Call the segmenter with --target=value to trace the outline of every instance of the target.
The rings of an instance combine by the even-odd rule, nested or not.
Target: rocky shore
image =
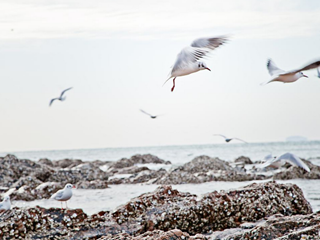
[[[199,156],[181,166],[173,168],[170,162],[149,154],[142,155],[138,154],[128,158],[124,158],[114,162],[98,161],[86,162],[81,160],[73,159],[65,159],[56,161],[52,161],[48,159],[41,159],[36,162],[25,159],[19,159],[13,155],[8,155],[4,157],[0,158],[0,194],[10,194],[12,200],[19,200],[32,201],[38,199],[47,199],[55,192],[63,187],[67,182],[73,184],[79,189],[104,189],[115,184],[156,184],[160,185],[185,184],[195,184],[213,181],[246,181],[270,179],[280,180],[297,178],[312,179],[320,179],[320,167],[312,164],[311,162],[304,160],[311,170],[309,173],[299,168],[288,165],[286,169],[281,172],[277,172],[273,175],[265,171],[257,169],[255,164],[247,157],[241,156],[232,163],[216,158],[212,158],[208,156]]]
[[[194,194],[178,191],[169,186],[160,186],[154,191],[135,198],[111,212],[101,212],[89,216],[80,209],[64,210],[53,208],[47,209],[39,207],[22,209],[18,208],[0,212],[0,239],[124,239],[162,239],[257,239],[303,239],[304,235],[311,239],[319,239],[320,213],[313,213],[310,205],[304,197],[300,188],[293,184],[279,184],[272,181],[266,183],[252,184],[240,189],[229,191],[211,192],[199,199]]]

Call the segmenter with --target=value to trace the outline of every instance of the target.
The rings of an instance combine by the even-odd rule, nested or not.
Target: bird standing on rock
[[[74,188],[76,187],[69,183],[65,185],[64,189],[62,189],[58,191],[50,197],[53,199],[58,200],[56,201],[61,201],[61,209],[63,209],[62,202],[65,201],[66,203],[66,210],[67,208],[67,201],[71,198],[73,193],[72,192],[72,188]]]
[[[3,200],[0,204],[0,210],[9,210],[11,209],[11,205],[10,198],[9,196],[5,196]]]
[[[183,48],[181,52],[178,55],[175,63],[171,71],[170,77],[166,80],[164,84],[170,79],[173,78],[173,86],[171,90],[172,92],[175,87],[175,81],[176,77],[184,76],[202,70],[207,70],[211,71],[204,62],[198,61],[200,59],[206,56],[210,52],[226,42],[228,38],[225,36],[218,37],[200,38],[193,41],[190,46]]]

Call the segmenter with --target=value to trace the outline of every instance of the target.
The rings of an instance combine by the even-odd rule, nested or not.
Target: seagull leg
[[[67,200],[66,203],[66,211],[68,209],[67,204]]]
[[[61,208],[63,211],[62,200],[61,202]]]
[[[173,86],[171,90],[173,93],[173,91],[175,87],[175,82],[176,76],[173,80]]]

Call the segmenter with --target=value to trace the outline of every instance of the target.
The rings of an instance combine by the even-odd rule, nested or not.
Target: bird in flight
[[[72,89],[72,87],[71,87],[67,89],[66,89],[63,91],[62,92],[60,96],[61,97],[51,99],[49,106],[51,106],[54,101],[57,100],[63,101],[67,98],[64,96],[63,96],[65,92]]]
[[[278,157],[274,157],[271,155],[267,155],[270,156],[269,158],[265,157],[266,160],[267,161],[260,166],[263,168],[270,166],[274,166],[278,168],[286,163],[288,163],[292,165],[297,166],[307,171],[307,172],[311,172],[309,168],[300,158],[293,154],[288,152],[289,153],[282,154],[282,155]]]
[[[267,81],[269,82],[262,83],[262,85],[269,84],[267,83],[278,81],[278,82],[289,83],[294,82],[301,78],[302,77],[304,77],[309,78],[301,71],[304,71],[319,67],[320,65],[320,61],[317,61],[309,64],[301,68],[295,70],[287,71],[282,70],[277,67],[272,59],[269,59],[267,63],[267,67],[270,75],[271,75],[271,80]]]
[[[150,116],[150,118],[154,119],[158,117],[159,116],[161,115],[153,115],[148,113],[141,109],[140,110],[141,112],[149,116]]]
[[[225,136],[221,134],[214,134],[214,136],[220,136],[224,138],[227,143],[233,140],[236,140],[241,141],[245,143],[249,143],[239,138],[228,138]]]
[[[175,81],[176,77],[184,76],[202,70],[207,70],[211,71],[203,61],[197,61],[211,53],[210,52],[226,42],[227,40],[227,36],[218,36],[220,37],[201,38],[197,39],[192,42],[190,46],[183,48],[180,53],[179,53],[171,71],[170,76],[165,82],[164,84],[173,77],[173,86],[171,91],[173,91],[175,87]]]

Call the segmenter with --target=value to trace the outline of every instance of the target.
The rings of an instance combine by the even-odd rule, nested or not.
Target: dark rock
[[[139,233],[145,229],[149,231],[157,229],[167,231],[176,228],[193,235],[199,233],[208,233],[212,231],[220,230],[237,227],[242,223],[248,221],[255,221],[279,213],[285,215],[306,214],[310,214],[312,211],[310,204],[306,201],[300,188],[293,184],[279,184],[272,182],[258,184],[253,184],[241,189],[225,192],[223,191],[210,193],[206,195],[198,202],[195,194],[181,193],[168,186],[159,187],[155,192],[144,194],[132,200],[112,213],[113,219],[122,226],[136,221],[141,227]]]
[[[315,165],[311,163],[311,162],[307,160],[303,160],[306,165],[310,168],[310,172],[308,172],[301,168],[294,166],[288,165],[289,168],[284,171],[274,174],[273,179],[278,180],[286,180],[299,178],[308,179],[320,179],[320,166]]]
[[[241,156],[236,159],[235,160],[236,163],[250,164],[254,164],[253,163],[249,157]]]
[[[76,166],[82,163],[83,163],[83,161],[78,159],[63,159],[61,160],[53,161],[53,166],[57,168],[71,168]]]
[[[149,163],[162,164],[171,164],[171,162],[169,161],[165,161],[161,159],[156,156],[149,154],[144,154],[142,155],[139,154],[132,156],[130,159],[124,158],[112,163],[110,163],[110,168],[127,168],[132,166],[135,164],[145,164]]]
[[[108,183],[107,181],[99,180],[94,180],[92,181],[80,181],[75,185],[77,189],[103,189],[108,188]]]
[[[53,167],[53,165],[52,161],[46,158],[42,158],[38,160],[38,163],[41,164],[47,165],[51,167]]]
[[[242,181],[259,180],[266,179],[269,178],[263,175],[248,174],[238,169],[231,167],[229,163],[225,161],[221,160],[217,158],[211,158],[207,156],[200,156],[187,163],[182,166],[178,167],[155,181],[156,184],[174,184],[197,183],[202,183],[212,181]]]

